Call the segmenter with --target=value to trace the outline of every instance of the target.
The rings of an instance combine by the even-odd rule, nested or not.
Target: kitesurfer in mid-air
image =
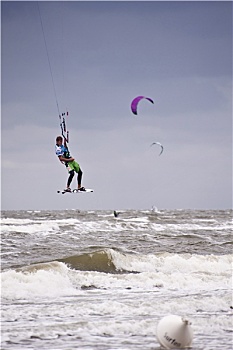
[[[77,175],[78,189],[80,191],[85,191],[85,189],[81,184],[82,178],[82,174],[83,174],[79,164],[77,163],[73,157],[71,157],[66,143],[66,139],[64,137],[64,146],[63,144],[63,140],[62,136],[58,136],[56,139],[56,143],[55,150],[56,154],[61,162],[61,163],[65,164],[66,167],[69,173],[69,176],[67,182],[67,186],[65,190],[63,190],[67,192],[71,192],[70,186],[74,176],[75,172],[79,175]]]

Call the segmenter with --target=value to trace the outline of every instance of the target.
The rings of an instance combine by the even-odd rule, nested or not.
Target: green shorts
[[[79,172],[80,168],[79,164],[75,161],[71,161],[73,162],[67,162],[67,166],[68,164],[67,169],[69,173],[72,169],[73,170],[77,173]]]

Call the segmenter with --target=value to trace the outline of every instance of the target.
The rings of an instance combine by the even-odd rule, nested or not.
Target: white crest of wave
[[[24,299],[40,297],[49,297],[54,298],[63,295],[74,295],[77,291],[74,287],[68,275],[69,268],[64,263],[58,262],[53,262],[51,263],[37,264],[17,270],[10,270],[1,273],[1,297],[12,300],[17,299]]]
[[[202,287],[208,290],[212,288],[219,288],[221,289],[227,286],[230,287],[231,283],[231,266],[232,258],[230,255],[218,256],[209,255],[179,254],[162,253],[156,255],[148,254],[150,255],[123,254],[117,251],[111,250],[111,254],[113,262],[116,268],[120,270],[125,270],[133,272],[146,273],[153,274],[154,278],[160,283],[169,288],[181,288],[179,287],[190,289],[191,284],[193,289]]]
[[[223,255],[219,256],[211,255],[183,254],[164,253],[143,255],[137,254],[126,254],[110,249],[111,256],[116,267],[116,268],[131,271],[143,272],[144,271],[159,271],[169,272],[172,270],[179,270],[183,272],[204,272],[225,273],[230,270],[231,259],[231,255]]]
[[[49,234],[56,234],[60,231],[60,226],[79,225],[80,221],[76,219],[62,219],[58,220],[44,221],[43,219],[39,220],[23,219],[15,219],[3,218],[1,221],[1,231],[4,232],[9,233],[13,231],[13,232],[30,234],[34,235],[39,233],[40,234],[45,235],[45,236]]]

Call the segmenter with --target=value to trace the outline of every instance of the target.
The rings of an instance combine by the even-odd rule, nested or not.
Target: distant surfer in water
[[[151,209],[151,212],[156,212],[157,210],[157,208],[153,205]]]
[[[70,186],[74,176],[75,172],[79,175],[77,175],[78,189],[80,191],[85,191],[85,188],[81,186],[82,178],[82,174],[83,174],[79,164],[77,163],[73,157],[71,157],[67,146],[65,138],[64,139],[64,146],[63,144],[63,140],[62,136],[58,136],[56,139],[55,151],[61,163],[65,164],[66,167],[69,173],[69,176],[67,182],[67,186],[65,190],[67,192],[71,192],[71,190]]]
[[[119,212],[117,213],[114,209],[114,216],[117,217],[118,217],[120,213]]]

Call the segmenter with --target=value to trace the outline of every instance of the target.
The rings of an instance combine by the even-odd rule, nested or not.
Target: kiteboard
[[[87,193],[94,192],[94,191],[93,189],[89,189],[85,188],[85,190],[81,190],[75,189],[70,191],[62,190],[57,190],[57,193],[61,194],[65,194],[67,193],[71,194],[78,193]]]

